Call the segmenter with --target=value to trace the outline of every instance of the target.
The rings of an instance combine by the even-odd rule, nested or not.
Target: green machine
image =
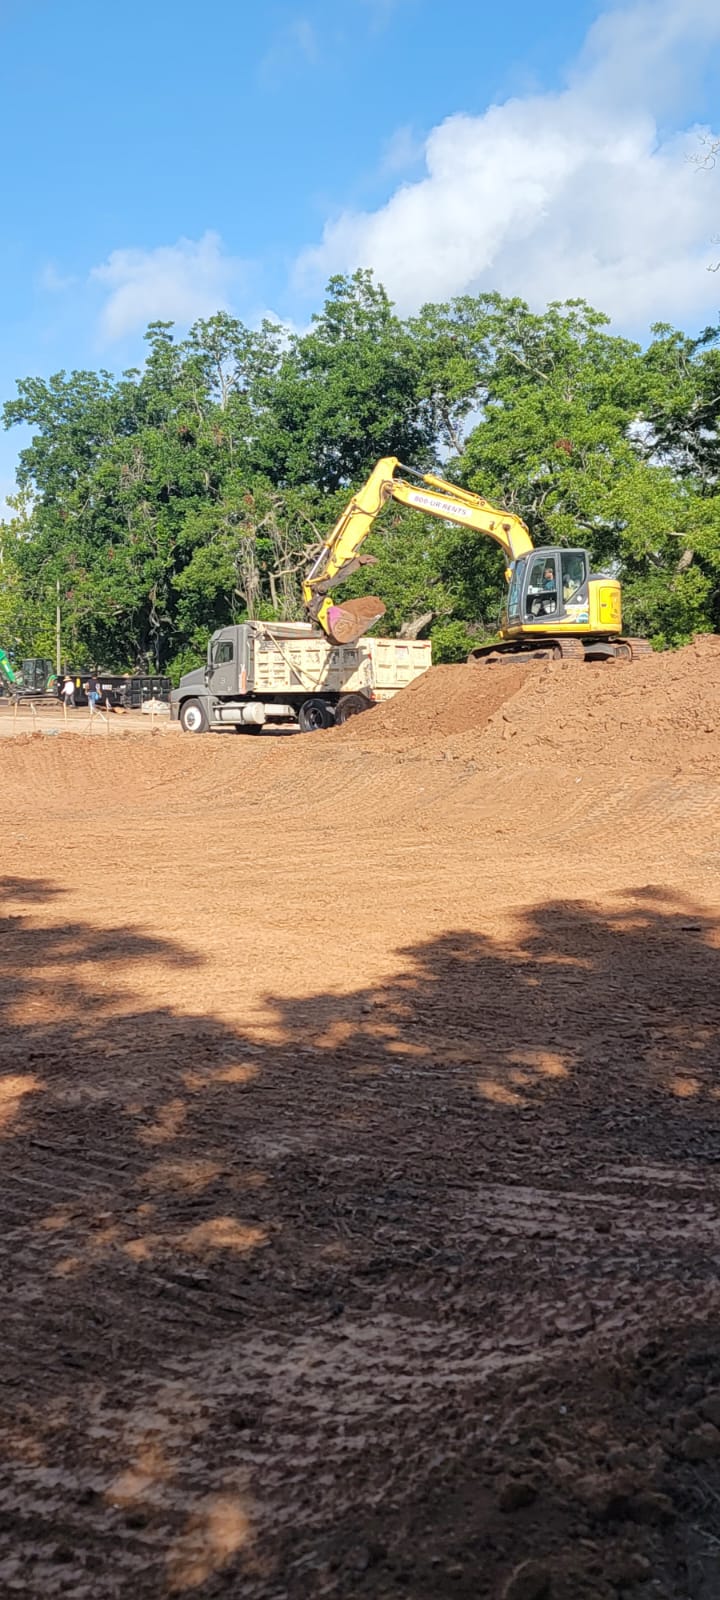
[[[0,691],[7,691],[14,699],[25,698],[39,699],[49,697],[55,698],[57,694],[57,680],[52,661],[46,658],[30,658],[23,660],[21,671],[16,673],[10,662],[7,652],[0,647]]]
[[[17,677],[11,665],[6,652],[0,647],[0,689],[6,688],[17,693],[18,685]]]

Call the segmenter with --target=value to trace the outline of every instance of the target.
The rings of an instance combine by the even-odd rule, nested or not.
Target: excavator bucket
[[[343,604],[330,606],[327,613],[327,624],[331,639],[336,643],[342,645],[350,645],[358,641],[365,632],[385,614],[386,607],[378,597],[368,596],[349,600]]]

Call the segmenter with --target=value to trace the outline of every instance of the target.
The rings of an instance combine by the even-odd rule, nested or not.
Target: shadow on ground
[[[718,929],[694,908],[647,887],[622,897],[614,912],[560,901],[529,913],[505,946],[463,930],[400,953],[397,977],[345,996],[271,997],[277,1041],[272,1046],[208,1016],[141,1006],[134,989],[147,962],[186,969],[201,993],[204,972],[182,947],[125,929],[50,922],[58,892],[47,882],[3,881],[0,1113],[0,1242],[4,1412],[0,1474],[0,1579],[7,1594],[157,1597],[175,1593],[257,1596],[488,1597],[616,1600],[627,1593],[702,1600],[720,1591],[720,1359],[715,1342],[720,1141]]]

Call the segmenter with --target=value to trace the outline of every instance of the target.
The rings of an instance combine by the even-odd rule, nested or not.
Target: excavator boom
[[[532,550],[533,546],[528,530],[520,518],[511,513],[499,510],[480,496],[457,488],[432,474],[423,475],[423,482],[430,484],[435,492],[430,493],[399,480],[393,484],[393,498],[408,506],[487,535],[502,547],[509,563]]]
[[[439,518],[490,536],[503,548],[508,564],[533,549],[528,529],[518,516],[498,509],[479,496],[449,483],[434,474],[420,474],[404,467],[395,456],[381,459],[339,518],[303,582],[303,597],[309,614],[337,644],[352,644],[386,612],[381,599],[370,596],[336,605],[331,601],[332,590],[364,564],[374,563],[375,558],[358,554],[378,515],[390,499]],[[408,472],[423,488],[395,475],[400,471]]]

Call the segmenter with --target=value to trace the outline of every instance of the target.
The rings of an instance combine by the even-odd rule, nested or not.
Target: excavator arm
[[[337,605],[332,604],[331,591],[364,564],[374,562],[375,558],[358,554],[380,511],[391,500],[488,536],[502,547],[508,564],[533,549],[529,533],[519,516],[495,508],[482,497],[451,484],[434,474],[418,474],[403,466],[395,457],[381,459],[368,479],[343,512],[303,582],[303,597],[309,614],[336,644],[352,644],[385,613],[385,606],[378,597],[364,597]],[[397,475],[399,470],[417,478],[418,486]]]
[[[373,596],[348,602],[343,606],[333,605],[330,597],[333,589],[350,576],[363,564],[371,564],[375,558],[359,556],[358,551],[371,530],[374,521],[393,493],[395,472],[400,464],[395,458],[385,458],[379,461],[368,479],[341,514],[303,582],[303,598],[309,614],[336,643],[352,643],[377,620],[384,615],[385,605]]]

